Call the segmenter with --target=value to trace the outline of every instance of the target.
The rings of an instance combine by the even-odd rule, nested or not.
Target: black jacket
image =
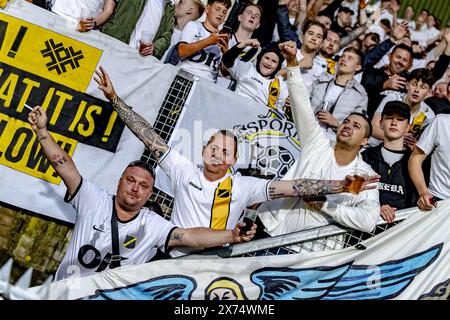
[[[377,69],[367,65],[366,64],[361,83],[365,88],[368,94],[369,101],[368,104],[368,109],[367,111],[370,118],[372,118],[374,113],[385,96],[380,92],[384,91],[383,86],[384,82],[388,80],[389,76],[385,72],[387,68],[385,67]],[[431,70],[436,80],[441,78],[446,71],[450,62],[450,56],[444,55],[446,54],[441,54],[433,69]],[[408,72],[403,72],[400,76],[407,78],[409,74]],[[399,90],[402,92],[406,92],[406,90]]]
[[[362,153],[363,160],[369,164],[381,177],[379,186],[380,200],[380,205],[387,204],[398,209],[402,209],[415,206],[418,198],[418,196],[409,174],[408,169],[408,162],[411,152],[408,147],[404,152],[402,159],[395,163],[390,167],[388,163],[384,161],[381,151],[383,144],[382,142],[379,146],[369,148]]]

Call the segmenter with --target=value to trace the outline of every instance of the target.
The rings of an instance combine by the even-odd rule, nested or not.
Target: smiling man
[[[140,264],[148,261],[156,254],[156,248],[166,252],[171,248],[177,246],[185,246],[201,248],[222,245],[228,243],[237,243],[251,240],[255,233],[255,226],[244,234],[240,235],[241,229],[237,226],[232,230],[212,230],[208,228],[192,228],[186,229],[180,228],[163,218],[153,211],[143,207],[152,194],[154,179],[153,169],[143,161],[135,161],[129,164],[120,178],[115,196],[109,194],[104,190],[82,178],[70,156],[57,144],[47,130],[47,116],[42,107],[36,106],[29,115],[28,120],[39,141],[43,152],[67,187],[67,192],[64,200],[71,203],[77,213],[76,221],[73,234],[66,254],[57,271],[55,279],[60,280],[70,277],[83,277],[97,272],[101,272],[108,268],[114,268],[122,265]]]
[[[283,197],[297,197],[331,194],[349,191],[348,187],[352,178],[343,176],[341,180],[314,180],[302,179],[283,181],[273,181],[227,173],[237,159],[237,138],[232,133],[225,130],[220,131],[213,135],[202,149],[203,166],[199,167],[191,161],[171,148],[161,139],[148,122],[135,112],[118,97],[106,72],[101,68],[95,79],[107,98],[112,102],[113,107],[127,126],[149,149],[161,168],[168,176],[171,182],[175,197],[171,219],[176,225],[184,227],[202,226],[218,230],[224,230],[230,225],[235,225],[245,208],[266,201]],[[187,253],[187,251],[172,251],[170,255],[179,255]],[[367,189],[374,187],[367,184]],[[364,130],[360,124],[360,131]]]
[[[359,154],[361,147],[367,144],[371,131],[371,124],[363,114],[352,113],[345,118],[337,129],[336,144],[333,148],[316,120],[306,87],[300,71],[296,57],[296,44],[292,41],[280,44],[280,48],[287,62],[288,70],[288,77],[287,84],[290,96],[294,121],[302,143],[301,155],[283,178],[287,180],[302,178],[339,179],[355,172],[355,169],[362,169],[372,176],[377,176],[369,165],[365,163]],[[300,201],[296,199],[280,199],[262,204],[258,210],[266,232],[273,236],[303,230],[336,222],[348,227],[367,232],[372,231],[375,227],[380,212],[378,189],[371,189],[356,194],[344,193],[333,195],[329,195],[324,198],[304,198]]]
[[[276,46],[268,46],[261,51],[257,57],[256,66],[250,62],[244,62],[239,58],[243,50],[248,47],[259,48],[259,42],[255,39],[249,39],[241,42],[226,52],[223,58],[224,66],[229,70],[231,77],[237,81],[235,92],[248,97],[272,108],[281,110],[288,95],[287,88],[283,79],[279,78],[277,74],[280,69],[284,59],[279,50]]]

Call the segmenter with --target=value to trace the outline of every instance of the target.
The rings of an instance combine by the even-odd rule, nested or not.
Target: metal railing
[[[388,224],[380,219],[374,231],[369,233],[359,231],[336,224],[313,228],[283,235],[254,240],[247,243],[231,245],[220,249],[207,250],[195,254],[201,256],[207,255],[210,256],[216,256],[221,258],[255,256],[262,256],[292,254],[304,252],[311,252],[324,251],[344,248],[354,246],[359,249],[365,249],[361,242],[370,238],[382,232],[408,218],[412,213],[417,212],[417,208],[403,209],[396,212],[396,217],[393,223]]]

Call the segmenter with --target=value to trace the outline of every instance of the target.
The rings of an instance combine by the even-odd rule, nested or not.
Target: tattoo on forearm
[[[295,181],[295,182],[292,188],[294,189],[294,193],[296,193],[296,196],[312,196],[332,194],[339,193],[344,191],[344,187],[343,183],[339,180],[319,180],[303,179],[299,179]]]
[[[164,140],[157,134],[149,123],[142,117],[125,104],[125,102],[118,97],[112,100],[112,105],[114,109],[118,114],[120,118],[127,126],[146,146],[151,152],[155,160],[159,160],[163,154],[167,151],[168,147]]]
[[[181,232],[177,232],[175,231],[171,234],[170,239],[171,240],[178,241],[182,241],[182,239],[184,235],[185,234]]]
[[[61,166],[69,160],[63,155],[61,154],[56,154],[52,156],[51,161],[51,162],[55,168],[59,166]]]

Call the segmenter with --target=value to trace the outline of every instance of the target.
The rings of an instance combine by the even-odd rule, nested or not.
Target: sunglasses
[[[127,168],[134,167],[139,167],[144,169],[150,173],[154,178],[155,176],[155,172],[152,166],[148,163],[141,160],[135,160],[128,164]]]

